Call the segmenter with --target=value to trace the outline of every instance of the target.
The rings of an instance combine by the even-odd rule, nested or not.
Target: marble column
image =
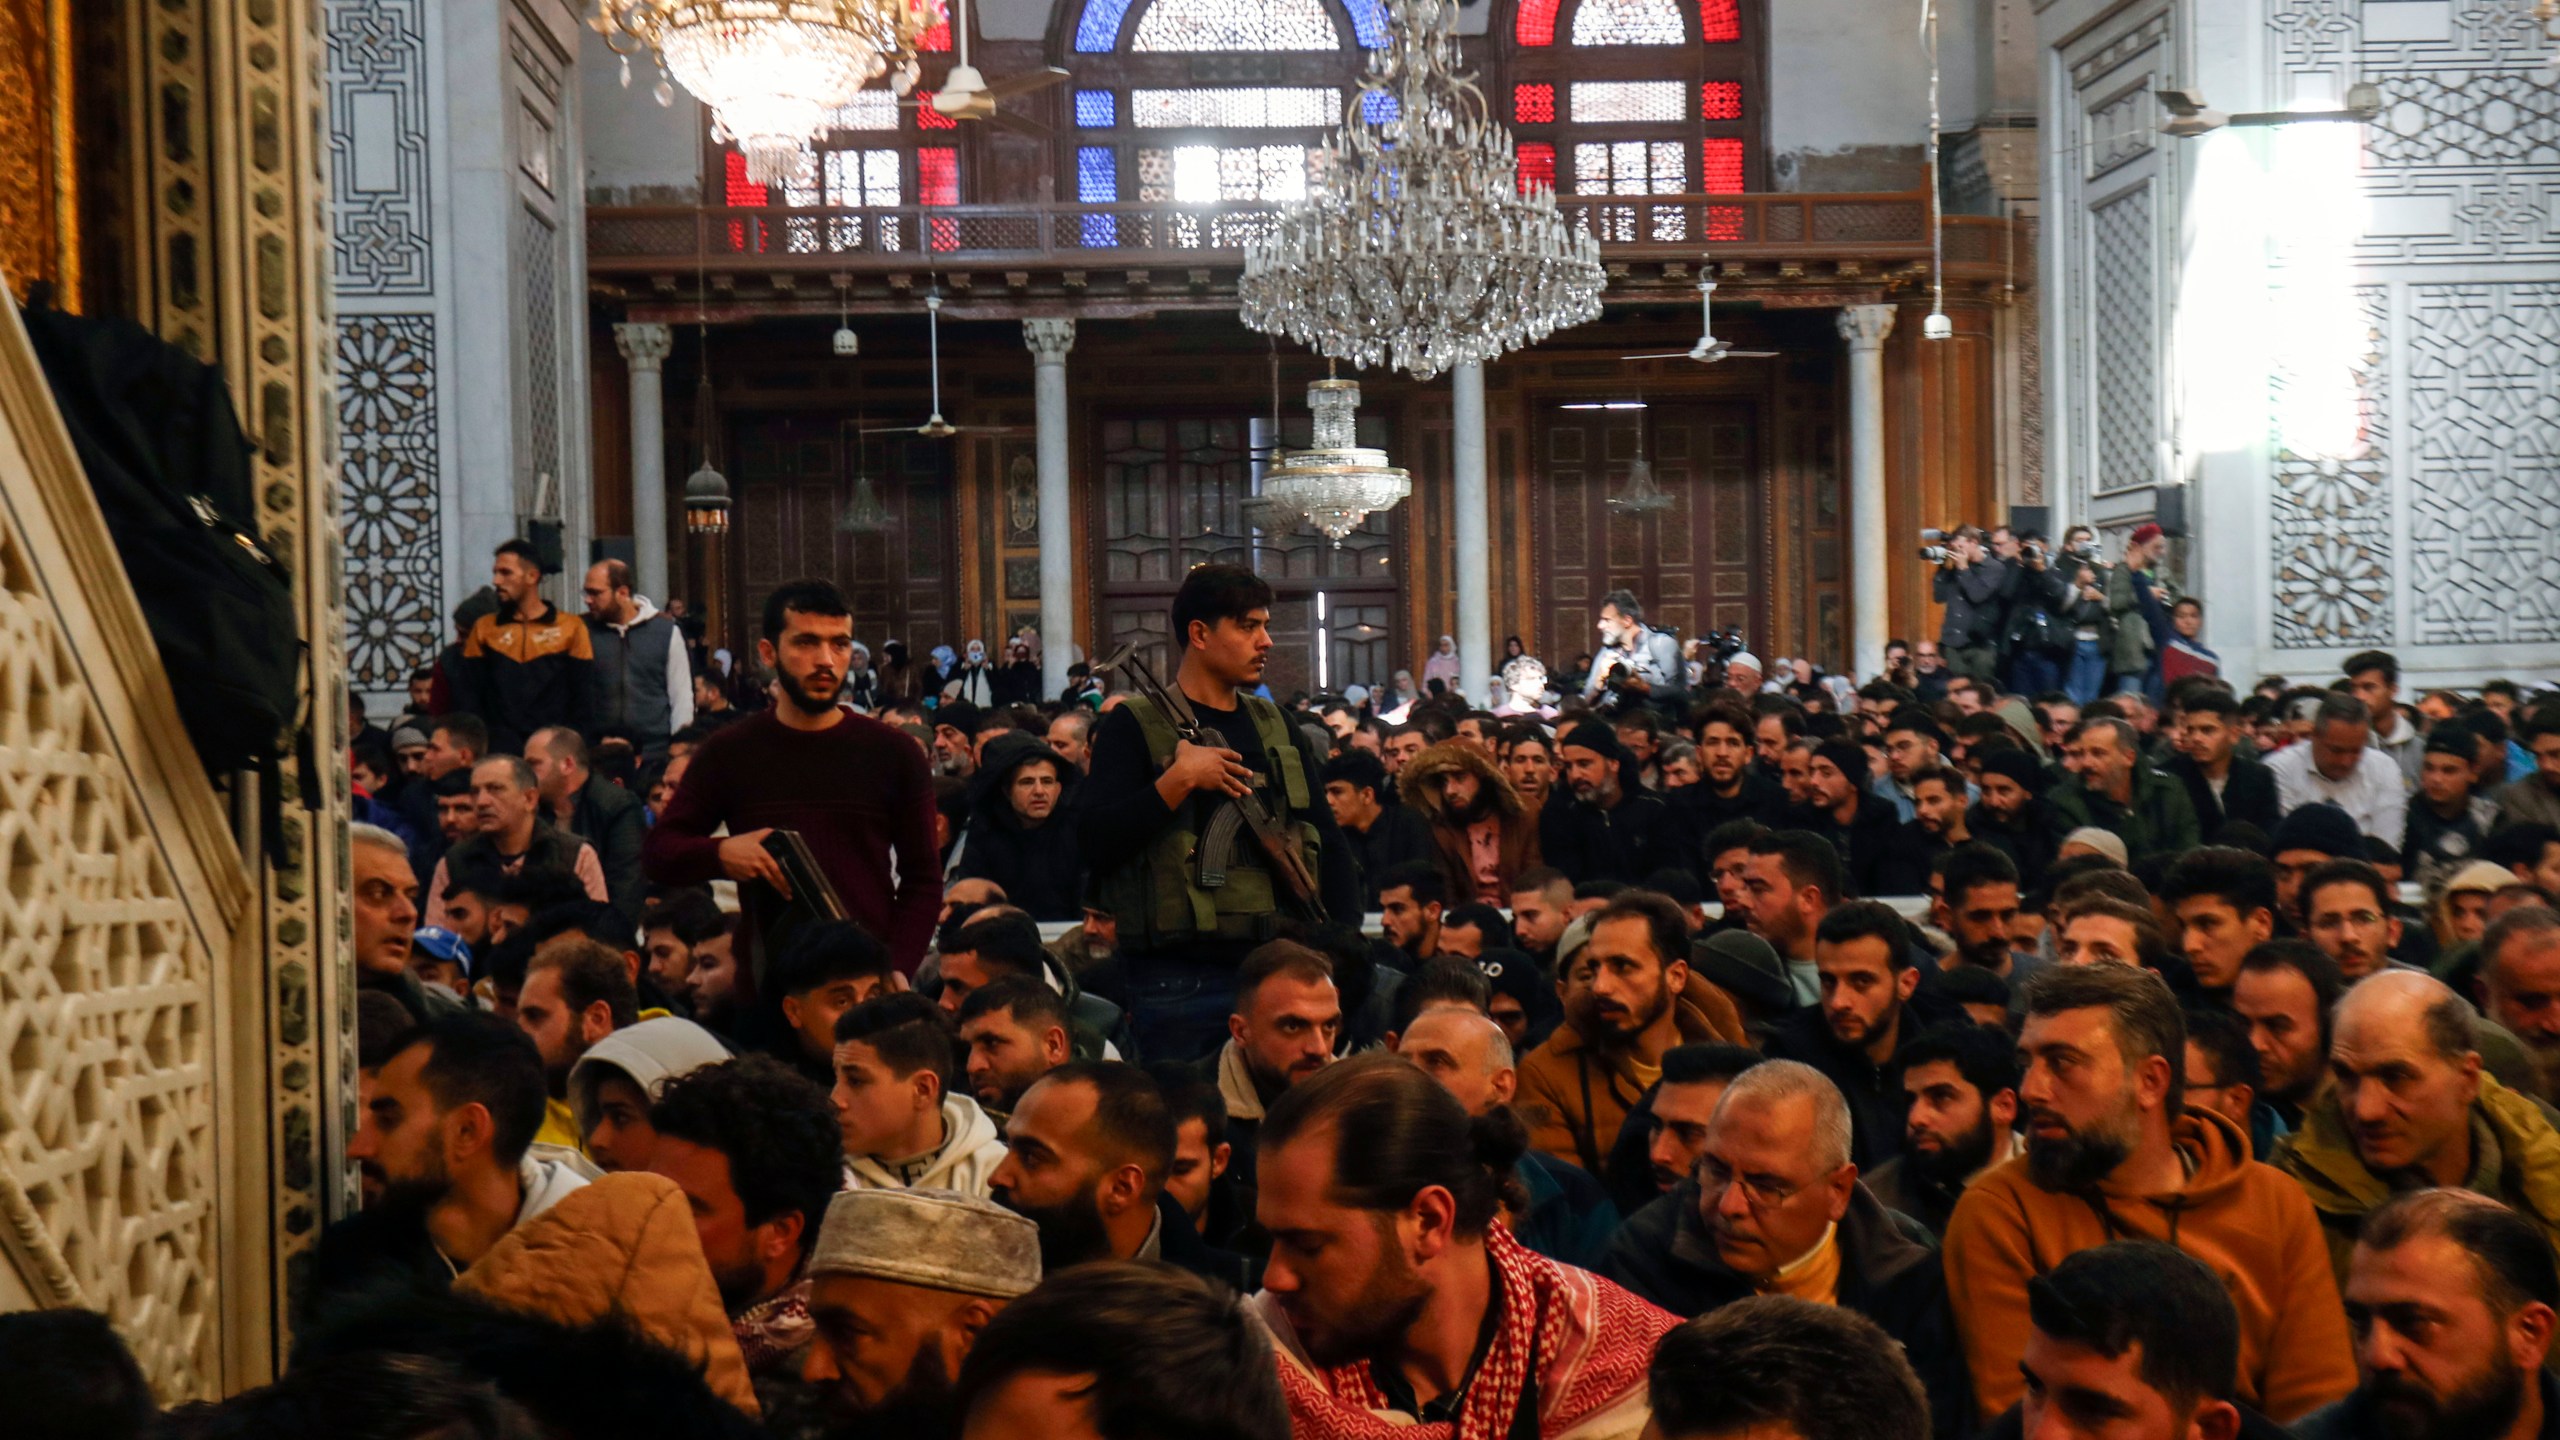
[[[1849,449],[1850,568],[1852,595],[1851,660],[1860,681],[1882,673],[1888,632],[1885,450],[1884,446],[1883,345],[1893,328],[1897,311],[1889,304],[1844,307],[1836,323],[1849,351],[1850,426]]]
[[[1470,704],[1490,704],[1488,676],[1497,668],[1490,632],[1489,575],[1489,509],[1486,464],[1486,430],[1483,365],[1470,360],[1453,368],[1454,537],[1456,546],[1457,638],[1460,663],[1460,687]]]
[[[1067,318],[1039,318],[1024,320],[1024,339],[1034,358],[1041,634],[1044,696],[1062,693],[1072,659],[1075,585],[1069,481],[1066,358],[1075,340],[1075,321]]]
[[[671,329],[665,324],[623,323],[614,325],[616,345],[628,365],[629,377],[630,470],[635,551],[635,590],[663,606],[671,596],[672,579],[668,572],[663,384],[663,363],[671,349]]]

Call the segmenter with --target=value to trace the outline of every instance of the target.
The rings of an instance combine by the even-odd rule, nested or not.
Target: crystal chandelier
[[[1627,486],[1621,493],[1608,499],[1607,506],[1621,513],[1639,515],[1664,512],[1675,508],[1677,499],[1657,485],[1652,476],[1650,465],[1643,452],[1643,417],[1639,414],[1636,431],[1636,452],[1630,464]]]
[[[1599,315],[1604,276],[1597,239],[1559,214],[1551,188],[1521,185],[1510,134],[1494,120],[1484,94],[1462,73],[1454,23],[1456,0],[1389,0],[1391,39],[1370,55],[1359,104],[1313,158],[1306,199],[1281,210],[1268,234],[1248,243],[1239,293],[1244,324],[1288,337],[1362,369],[1389,363],[1423,380],[1460,363],[1487,360]]]
[[[866,83],[896,64],[902,89],[915,78],[915,51],[923,33],[944,19],[942,0],[598,0],[588,22],[623,59],[623,83],[629,84],[629,56],[644,48],[655,53],[662,71],[709,106],[715,117],[714,139],[735,140],[744,156],[749,181],[774,185],[801,175],[806,163],[805,142],[825,131],[830,115]],[[671,101],[672,90],[663,78],[656,91],[661,104]]]
[[[1357,446],[1354,416],[1361,396],[1357,382],[1330,378],[1310,383],[1307,400],[1313,415],[1312,443],[1307,449],[1275,451],[1265,474],[1262,497],[1283,517],[1302,517],[1330,539],[1336,548],[1374,512],[1389,509],[1411,493],[1408,472],[1388,465],[1384,451]]]

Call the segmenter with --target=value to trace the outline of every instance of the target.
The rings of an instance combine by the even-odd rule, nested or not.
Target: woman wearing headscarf
[[[995,684],[995,667],[991,664],[984,640],[972,639],[967,642],[965,654],[955,669],[949,670],[944,688],[946,695],[987,709],[996,703]],[[957,684],[956,695],[951,689]]]
[[[879,668],[876,692],[882,705],[916,703],[923,692],[921,680],[903,642],[892,638],[881,646],[882,663]]]
[[[840,698],[867,713],[879,708],[879,672],[873,668],[871,651],[859,640],[852,642],[850,658]]]
[[[1438,647],[1426,662],[1422,676],[1426,692],[1431,681],[1438,680],[1452,693],[1463,693],[1462,672],[1454,636],[1444,635],[1439,638]]]

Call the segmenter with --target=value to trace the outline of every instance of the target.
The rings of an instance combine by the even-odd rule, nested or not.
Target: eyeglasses
[[[1771,1210],[1782,1206],[1802,1192],[1801,1188],[1771,1183],[1764,1179],[1737,1175],[1712,1157],[1704,1157],[1698,1162],[1697,1173],[1703,1191],[1710,1201],[1720,1197],[1728,1188],[1740,1187],[1748,1206],[1756,1210]]]

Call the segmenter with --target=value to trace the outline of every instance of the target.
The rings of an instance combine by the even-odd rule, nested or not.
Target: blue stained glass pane
[[[1388,27],[1384,0],[1346,0],[1346,6],[1354,25],[1357,43],[1363,48],[1374,49],[1384,45],[1388,37]]]
[[[1077,154],[1078,200],[1083,203],[1111,203],[1117,201],[1116,150],[1106,146],[1079,147]]]
[[[1108,90],[1077,90],[1074,95],[1075,124],[1082,128],[1113,128],[1116,124],[1116,95]]]
[[[1375,125],[1388,123],[1399,117],[1399,105],[1394,95],[1381,91],[1365,91],[1362,95],[1362,115],[1365,122]]]
[[[1107,249],[1118,247],[1117,230],[1118,215],[1087,215],[1080,219],[1080,243],[1084,248]]]
[[[1131,0],[1089,0],[1079,18],[1074,49],[1080,53],[1109,53],[1115,48],[1119,31]],[[1368,4],[1377,5],[1381,0],[1363,0]]]

